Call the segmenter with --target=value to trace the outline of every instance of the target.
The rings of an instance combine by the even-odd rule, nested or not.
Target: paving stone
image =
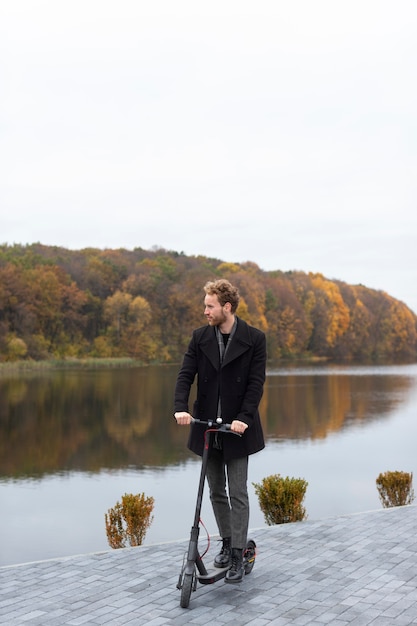
[[[10,626],[148,626],[177,625],[204,626],[233,624],[259,626],[385,626],[417,626],[417,507],[412,505],[320,520],[254,529],[250,532],[259,547],[253,572],[239,585],[227,585],[220,581],[214,585],[199,585],[191,597],[189,609],[179,607],[180,593],[176,588],[183,557],[189,540],[110,551],[0,568],[0,624]],[[214,543],[205,560],[209,568],[218,546]]]

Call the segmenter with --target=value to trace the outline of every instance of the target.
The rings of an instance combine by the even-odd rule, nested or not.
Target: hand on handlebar
[[[239,420],[233,420],[230,427],[230,430],[240,435],[242,435],[248,427],[249,426],[245,423]]]
[[[177,412],[173,415],[179,425],[189,425],[193,420],[192,415],[187,412]]]

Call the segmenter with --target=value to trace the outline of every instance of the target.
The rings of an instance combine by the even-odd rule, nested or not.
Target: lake
[[[154,518],[145,538],[144,545],[188,538],[193,516],[201,461],[186,449],[188,427],[178,427],[172,416],[172,397],[178,365],[100,370],[70,370],[1,374],[0,382],[0,566],[109,549],[103,516],[126,493],[142,493],[155,499]],[[375,483],[380,472],[398,470],[416,473],[417,465],[417,365],[350,366],[333,364],[300,366],[269,366],[261,411],[266,440],[266,449],[250,458],[249,481],[252,535],[256,538],[256,529],[266,525],[252,483],[272,474],[302,478],[308,482],[305,506],[309,520],[382,508]],[[201,517],[210,534],[218,534],[206,490]]]

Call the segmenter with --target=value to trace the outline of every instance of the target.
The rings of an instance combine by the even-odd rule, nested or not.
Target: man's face
[[[219,303],[217,295],[212,295],[206,294],[204,301],[205,308],[204,313],[210,326],[217,326],[225,322],[227,318],[225,314],[224,307]]]

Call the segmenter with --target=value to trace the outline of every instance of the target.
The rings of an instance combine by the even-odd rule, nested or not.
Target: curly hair
[[[219,303],[224,306],[227,302],[231,304],[231,312],[235,313],[238,307],[240,298],[238,289],[225,279],[220,279],[207,282],[204,287],[205,293],[209,295],[217,295]]]

